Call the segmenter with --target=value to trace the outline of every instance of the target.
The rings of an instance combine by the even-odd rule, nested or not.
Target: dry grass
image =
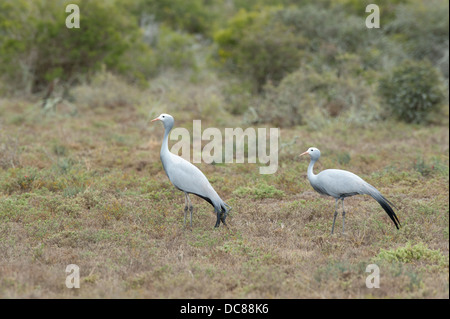
[[[3,101],[0,144],[10,155],[0,155],[0,297],[51,298],[59,297],[110,298],[374,298],[449,298],[448,195],[449,139],[448,124],[425,127],[386,122],[367,129],[334,122],[319,131],[312,131],[307,127],[298,127],[281,131],[280,167],[276,175],[259,176],[257,164],[199,165],[217,191],[233,207],[228,228],[213,229],[215,220],[210,206],[203,200],[194,197],[193,231],[183,228],[183,195],[170,184],[158,159],[162,129],[161,125],[150,125],[147,120],[161,107],[131,106],[126,103],[92,108],[80,107],[78,113],[67,113],[60,109],[50,114],[40,112],[35,105],[26,101]],[[313,145],[321,149],[323,155],[315,170],[334,167],[351,170],[372,184],[397,205],[403,228],[397,231],[379,205],[369,197],[357,196],[346,200],[347,216],[347,233],[330,236],[334,201],[314,193],[306,178],[307,159],[300,160],[296,155]],[[380,252],[423,243],[431,252],[418,259],[394,262],[380,258]],[[189,128],[202,106],[186,104],[183,111],[169,110],[175,117],[177,126]],[[67,289],[65,285],[67,264],[78,264],[81,272],[81,289]],[[380,289],[369,289],[365,287],[366,266],[372,263],[380,265]],[[275,195],[262,199],[257,196],[246,196],[242,190],[269,184]],[[239,126],[240,118],[223,118],[219,128]],[[210,120],[202,122],[203,128],[218,125]],[[170,104],[171,95],[162,95],[159,100]],[[158,92],[149,92],[150,103]],[[438,260],[426,256],[443,256]],[[335,227],[340,230],[341,218]]]

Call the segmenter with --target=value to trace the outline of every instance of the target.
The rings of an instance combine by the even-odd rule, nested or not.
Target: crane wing
[[[390,205],[395,206],[388,200],[374,187],[355,174],[347,171],[334,169],[329,169],[323,171],[317,175],[316,186],[329,195],[337,198],[351,196],[358,194],[364,194],[372,196],[383,208],[399,230],[400,222]]]
[[[220,199],[218,195],[209,182],[205,175],[194,165],[177,155],[170,153],[170,158],[169,165],[163,165],[167,175],[174,186],[185,192],[195,194],[205,199],[209,199],[213,201]]]
[[[319,191],[336,198],[341,197],[352,196],[358,194],[362,194],[366,193],[368,183],[366,182],[358,176],[350,172],[344,170],[332,169],[328,169],[321,172],[317,175],[317,179],[313,187],[322,190]]]

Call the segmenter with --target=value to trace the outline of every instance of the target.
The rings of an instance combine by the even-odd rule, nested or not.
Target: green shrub
[[[405,247],[400,247],[396,249],[389,250],[381,249],[377,257],[378,259],[385,260],[389,262],[395,262],[410,263],[415,262],[420,260],[433,263],[436,263],[440,265],[448,265],[448,255],[446,258],[439,250],[435,250],[429,249],[427,245],[422,243],[419,243],[413,246],[408,242]]]
[[[230,113],[234,115],[242,115],[248,110],[249,106],[252,102],[253,98],[251,92],[252,91],[251,86],[247,83],[243,83],[240,81],[231,81],[224,86],[223,91],[224,96],[226,105],[226,110]]]
[[[379,93],[384,98],[386,105],[391,113],[398,119],[410,123],[424,123],[428,122],[432,113],[438,111],[445,97],[441,79],[437,70],[428,62],[407,60],[403,63],[381,78],[379,82]]]
[[[163,24],[155,29],[151,43],[147,43],[143,37],[140,41],[132,45],[121,57],[119,63],[116,68],[119,73],[125,76],[126,80],[131,83],[136,83],[144,87],[149,83],[146,81],[170,69],[178,71],[191,70],[198,70],[197,61],[198,49],[202,47],[192,34],[181,31],[175,31]]]
[[[160,70],[168,68],[179,69],[196,69],[196,62],[194,52],[196,44],[193,36],[185,33],[177,32],[165,27],[161,27],[159,31],[157,42],[154,49],[156,64]]]
[[[348,121],[362,123],[372,121],[379,118],[379,112],[378,101],[373,98],[374,89],[362,79],[351,74],[339,76],[337,71],[317,71],[311,67],[303,67],[284,78],[278,86],[265,85],[264,95],[257,103],[255,110],[257,114],[256,122],[267,122],[284,127],[302,124],[317,126],[324,120],[346,114]]]
[[[342,5],[346,11],[356,15],[360,15],[363,14],[367,15],[370,13],[365,13],[366,6],[370,4],[375,4],[379,6],[380,12],[381,21],[382,21],[381,27],[383,27],[383,24],[390,21],[395,18],[396,14],[396,10],[400,3],[401,4],[411,2],[411,0],[379,0],[375,1],[371,0],[336,0],[332,1],[332,5]]]
[[[17,87],[26,87],[30,92],[35,92],[45,89],[51,81],[57,78],[62,81],[71,81],[81,74],[85,74],[100,68],[103,64],[112,69],[116,69],[120,67],[119,63],[121,55],[129,48],[139,35],[137,23],[132,15],[123,10],[113,1],[97,1],[93,0],[75,1],[45,1],[5,0],[0,3],[0,28],[2,36],[0,38],[0,73],[15,83]],[[80,28],[68,29],[65,24],[68,14],[64,10],[69,3],[77,4],[80,9]]]
[[[352,52],[368,43],[374,35],[371,35],[359,16],[348,15],[344,10],[337,8],[322,8],[315,5],[309,5],[299,8],[294,7],[276,11],[274,15],[274,19],[282,24],[293,28],[293,32],[297,33],[307,39],[307,49],[312,52],[323,54],[328,50],[330,54],[333,53]]]
[[[122,54],[116,67],[117,72],[125,78],[128,83],[137,85],[141,87],[146,87],[150,78],[157,76],[160,71],[160,67],[158,64],[157,54],[155,49],[151,47],[146,43],[142,42],[138,42]]]
[[[354,55],[359,57],[360,72],[367,73],[366,79],[375,78],[368,70],[383,70],[397,64],[408,56],[398,38],[387,36],[385,25],[395,17],[394,13],[399,4],[409,0],[397,0],[391,1],[387,0],[377,1],[380,7],[381,29],[368,29],[364,22],[366,4],[372,3],[368,0],[342,0],[330,2],[328,6],[321,5],[316,3],[279,10],[275,13],[275,20],[293,29],[295,33],[306,39],[306,51],[304,63],[313,66],[317,69],[322,68],[339,68],[341,63],[338,57],[345,55]],[[421,19],[411,20],[418,28],[422,27],[415,22]],[[445,47],[445,38],[439,40]],[[420,37],[427,37],[423,33]]]
[[[244,10],[239,11],[229,22],[227,28],[217,31],[214,36],[214,40],[218,45],[218,58],[227,70],[240,76],[252,82],[256,91],[261,91],[264,84],[269,80],[276,84],[288,73],[294,70],[300,65],[301,49],[304,45],[304,39],[293,31],[294,30],[272,18],[277,9],[269,8],[259,11],[254,11],[248,12]]]
[[[415,1],[407,5],[400,5],[395,8],[395,19],[387,24],[385,28],[385,33],[393,38],[402,45],[404,50],[410,58],[420,60],[427,59],[434,65],[439,68],[444,76],[448,79],[449,61],[449,2],[447,1],[433,0],[435,1]]]
[[[208,33],[210,25],[214,20],[216,16],[208,4],[209,1],[199,0],[139,0],[141,1],[119,0],[128,8],[130,8],[136,17],[141,20],[143,16],[152,16],[156,23],[161,23],[176,30],[184,30],[190,33]]]

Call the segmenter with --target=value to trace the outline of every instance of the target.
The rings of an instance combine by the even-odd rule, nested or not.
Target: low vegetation
[[[400,120],[410,123],[424,123],[428,122],[440,107],[441,104],[445,97],[443,88],[440,80],[438,71],[428,62],[406,61],[397,67],[390,73],[384,76],[380,81],[379,89],[389,108],[390,112]]]
[[[281,130],[280,166],[276,174],[261,176],[256,164],[199,165],[218,192],[233,208],[228,219],[229,228],[213,229],[215,218],[208,203],[194,196],[193,231],[183,227],[184,196],[170,184],[161,166],[159,152],[162,130],[160,126],[148,124],[148,120],[163,109],[144,107],[118,107],[113,113],[107,104],[93,108],[79,106],[77,113],[70,115],[62,108],[50,113],[36,112],[34,103],[11,101],[2,103],[2,131],[14,136],[15,140],[2,138],[3,150],[0,158],[3,165],[0,176],[0,252],[2,256],[0,291],[2,297],[169,297],[229,298],[378,297],[403,298],[448,297],[448,126],[412,126],[408,124],[380,123],[370,129],[336,122],[314,132],[305,126]],[[334,201],[314,193],[306,177],[307,160],[297,156],[311,145],[316,145],[324,153],[316,170],[334,167],[352,170],[374,185],[398,207],[397,213],[404,227],[397,231],[379,205],[367,196],[356,196],[347,201],[347,233],[330,236]],[[78,291],[65,288],[65,266],[77,263],[81,272],[81,287]],[[365,288],[365,266],[373,263],[380,265],[381,289]],[[185,112],[172,109],[166,110],[174,115],[177,126],[189,128],[192,122]],[[219,128],[224,129],[237,121],[235,117],[227,117]],[[212,119],[201,122],[204,127],[213,125]],[[16,117],[23,113],[23,119],[18,124]]]
[[[381,29],[365,28],[364,1],[343,0],[335,1],[248,0],[220,1],[157,1],[151,0],[69,1],[80,5],[82,27],[78,30],[64,28],[66,1],[5,0],[0,3],[0,298],[449,298],[449,201],[448,2],[413,0],[379,1],[383,16]],[[163,112],[175,116],[175,125],[192,132],[193,120],[202,119],[202,128],[280,127],[278,171],[271,175],[259,175],[260,164],[197,164],[223,199],[233,208],[227,220],[229,227],[214,228],[215,219],[210,204],[194,196],[193,229],[184,228],[184,195],[171,185],[160,163],[159,152],[163,131],[161,125],[149,121]],[[367,196],[356,196],[346,200],[346,233],[330,235],[335,200],[318,195],[306,179],[308,160],[297,156],[311,146],[318,147],[323,154],[315,169],[340,168],[356,173],[378,189],[397,206],[396,213],[403,227],[397,230],[377,202]],[[66,265],[80,266],[81,289],[66,289]],[[380,289],[369,289],[365,285],[369,263],[380,267]],[[340,230],[342,221],[339,217],[335,226]]]

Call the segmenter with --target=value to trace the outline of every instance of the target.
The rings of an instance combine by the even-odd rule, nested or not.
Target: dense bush
[[[376,4],[380,9],[381,27],[384,27],[384,24],[390,21],[395,18],[396,14],[396,10],[399,6],[399,5],[411,2],[411,0],[375,0],[377,1],[369,0],[335,0],[330,2],[334,5],[342,5],[345,11],[354,15],[360,16],[369,14],[364,12],[368,4]]]
[[[133,0],[119,0],[125,5],[130,8],[133,13],[140,20],[149,15],[155,22],[164,24],[166,26],[176,30],[183,30],[190,33],[207,33],[210,28],[210,24],[214,21],[215,15],[208,3],[210,1],[198,0],[141,0],[137,1]]]
[[[127,80],[132,83],[136,83],[145,86],[150,78],[153,78],[161,73],[169,70],[169,69],[181,71],[186,70],[197,70],[197,56],[199,45],[194,36],[190,34],[172,30],[164,25],[158,27],[154,33],[152,43],[148,43],[141,41],[133,44],[121,57],[118,64],[115,68],[120,74],[125,75]]]
[[[307,48],[310,52],[319,53],[317,52],[329,53],[325,51],[330,49],[332,54],[347,52],[353,52],[366,45],[376,34],[371,33],[366,27],[360,17],[349,15],[344,11],[337,8],[322,8],[315,5],[308,5],[300,8],[290,8],[279,10],[275,13],[275,20],[287,26],[292,27],[292,31],[301,35],[308,40],[307,44]]]
[[[398,119],[410,123],[425,123],[429,120],[431,113],[438,111],[445,96],[439,72],[428,62],[407,60],[380,79],[379,84],[379,91],[385,102],[390,112]]]
[[[300,2],[293,0],[191,0],[113,0],[107,1],[85,0],[35,0],[2,0],[0,4],[0,92],[23,91],[35,93],[51,92],[54,83],[64,84],[54,94],[63,91],[63,99],[75,94],[78,104],[113,108],[136,103],[131,96],[138,95],[137,83],[142,87],[163,85],[171,93],[162,97],[172,106],[172,95],[181,103],[173,107],[199,112],[204,116],[224,110],[235,115],[252,116],[252,121],[269,122],[282,126],[305,124],[316,126],[338,117],[348,122],[368,123],[384,117],[379,101],[383,97],[390,113],[405,121],[419,123],[428,121],[427,113],[437,109],[442,97],[438,76],[430,65],[413,68],[414,62],[396,73],[387,72],[408,59],[415,61],[427,60],[448,79],[448,2],[436,0],[380,0],[381,29],[368,29],[365,25],[365,8],[370,0],[307,0]],[[79,4],[81,13],[81,29],[67,29],[65,6],[70,3]]]
[[[449,57],[449,1],[418,1],[411,5],[403,5],[396,7],[396,18],[386,25],[386,33],[403,46],[404,50],[410,58],[417,59],[428,59],[434,65],[439,67],[443,75],[448,79]]]
[[[90,0],[78,1],[27,1],[5,0],[0,3],[0,31],[2,35],[0,39],[0,72],[18,86],[26,87],[30,91],[35,92],[45,88],[52,80],[57,78],[63,81],[72,81],[77,75],[89,73],[99,68],[103,64],[111,68],[117,68],[121,56],[129,47],[138,34],[137,24],[133,17],[112,2]],[[79,4],[80,10],[80,29],[68,29],[65,24],[68,14],[64,10],[69,3]]]
[[[373,99],[374,89],[364,81],[344,71],[339,77],[336,71],[317,71],[311,67],[302,67],[301,69],[286,76],[278,86],[266,85],[263,98],[261,98],[255,110],[257,114],[257,121],[268,122],[284,127],[301,124],[309,124],[313,126],[322,125],[318,121],[339,116],[345,114],[356,122],[368,122],[379,116],[379,109],[377,100]]]
[[[157,76],[160,71],[160,67],[158,64],[158,51],[143,42],[138,42],[133,45],[125,52],[121,56],[117,64],[113,67],[107,69],[124,76],[127,81],[140,87],[145,87],[148,83],[148,79]]]
[[[160,70],[165,68],[182,69],[189,69],[197,67],[194,54],[196,44],[194,39],[191,35],[178,32],[176,32],[168,28],[162,27],[159,32],[158,39],[154,47],[155,53],[156,64]]]
[[[216,32],[214,39],[218,46],[218,54],[219,60],[227,70],[242,78],[253,81],[259,93],[268,80],[275,85],[285,76],[296,69],[302,63],[314,66],[318,71],[322,68],[331,68],[340,69],[342,62],[337,58],[349,53],[360,57],[360,73],[370,69],[379,70],[397,63],[405,56],[394,43],[385,37],[382,30],[374,30],[366,28],[364,21],[364,11],[358,16],[349,14],[339,5],[328,7],[324,5],[307,4],[302,6],[285,8],[281,7],[263,8],[259,10],[249,11],[241,10],[229,21],[227,27]]]
[[[311,4],[300,7],[295,7],[277,11],[275,18],[279,22],[292,28],[295,33],[306,39],[306,46],[304,62],[314,66],[318,69],[323,68],[340,68],[341,62],[336,58],[348,54],[358,56],[360,65],[361,71],[372,70],[378,71],[396,64],[406,56],[399,45],[394,41],[385,36],[383,29],[368,29],[365,25],[364,18],[366,14],[364,8],[351,14],[354,10],[346,9],[350,5],[356,5],[355,1],[344,1],[348,4],[343,7],[337,2],[332,2],[332,7],[320,6]]]
[[[254,84],[255,89],[259,92],[268,80],[276,84],[287,74],[297,68],[300,64],[301,50],[305,43],[304,39],[296,34],[293,29],[275,20],[274,15],[277,9],[270,8],[262,10],[249,12],[242,10],[234,17],[230,21],[227,28],[220,30],[215,34],[214,38],[219,47],[218,52],[219,57],[226,69],[250,81]]]
[[[224,95],[226,106],[226,110],[230,113],[234,115],[241,115],[245,113],[248,109],[252,102],[253,98],[251,91],[251,86],[247,83],[243,83],[240,81],[230,81],[221,89]]]

